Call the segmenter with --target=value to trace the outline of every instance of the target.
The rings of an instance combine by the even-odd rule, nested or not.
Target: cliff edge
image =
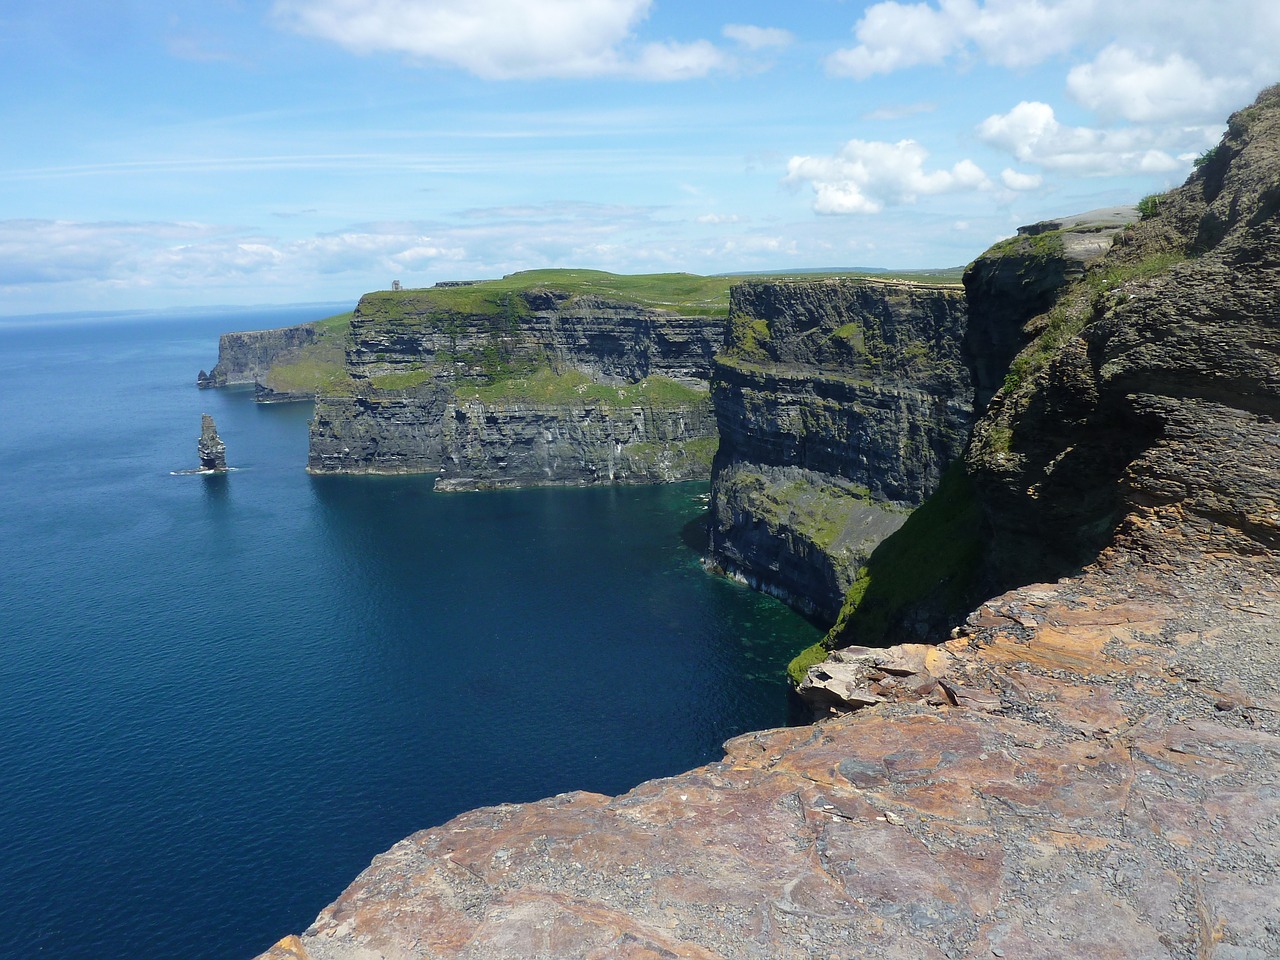
[[[371,865],[301,936],[286,937],[262,956],[269,960],[391,957],[872,958],[1062,957],[1257,960],[1280,955],[1280,708],[1273,679],[1280,666],[1280,430],[1280,87],[1232,117],[1228,133],[1182,189],[1144,202],[1144,219],[1114,237],[1113,247],[1008,336],[1022,339],[962,461],[927,504],[953,496],[977,532],[972,584],[997,585],[942,645],[856,646],[870,615],[856,602],[843,618],[842,650],[818,668],[851,697],[824,723],[737,737],[721,762],[611,798],[584,793],[473,811],[400,842]],[[927,582],[947,552],[917,554],[914,576]],[[875,618],[882,628],[909,611]]]

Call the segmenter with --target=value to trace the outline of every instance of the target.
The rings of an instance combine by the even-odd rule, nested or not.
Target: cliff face
[[[319,333],[315,324],[310,323],[284,328],[223,334],[219,340],[219,359],[210,372],[200,371],[196,383],[202,389],[238,384],[251,384],[263,380],[274,365],[290,363],[298,359],[305,347],[318,341]]]
[[[653,482],[707,477],[715,433],[705,386],[712,357],[723,336],[723,316],[687,314],[598,295],[538,287],[490,292],[483,282],[466,288],[370,294],[362,299],[353,317],[346,355],[346,380],[320,396],[311,430],[310,471],[317,473],[441,473],[438,489],[457,490],[526,485]]]
[[[976,431],[968,459],[992,541],[990,568],[995,583],[1061,575],[1092,559],[1127,519],[1140,515],[1199,517],[1241,532],[1263,549],[1275,547],[1280,529],[1273,482],[1279,448],[1274,420],[1280,412],[1280,319],[1278,315],[1280,172],[1275,145],[1280,142],[1280,92],[1273,89],[1232,119],[1227,136],[1184,186],[1152,203],[1159,211],[1117,236],[1115,249],[1032,326],[1038,337],[1014,360],[1006,386]]]
[[[943,473],[962,451],[971,421],[971,382],[960,352],[967,322],[963,295],[956,289],[887,282],[834,280],[813,282],[747,282],[733,289],[728,340],[711,382],[721,442],[713,470],[711,544],[714,559],[732,573],[829,622],[835,620],[845,594],[874,546],[903,523],[907,514],[936,488]]]
[[[588,404],[486,403],[472,400],[450,404],[443,415],[441,476],[436,483],[437,490],[463,490],[542,485],[589,485],[599,483],[656,483],[707,478],[715,445],[715,423],[708,397],[691,404],[672,406]]]
[[[982,411],[1002,384],[1012,359],[1025,347],[1034,334],[1025,328],[1028,322],[1052,308],[1063,288],[1084,275],[1086,266],[1108,252],[1117,232],[1137,219],[1137,210],[1131,206],[1098,210],[1022,227],[1016,236],[998,244],[971,264],[963,277],[970,319],[964,340],[964,359],[971,372],[975,390],[975,410]]]
[[[1228,135],[1185,186],[1159,200],[1157,213],[1116,236],[1115,248],[1015,334],[1026,338],[992,403],[976,426],[969,454],[913,519],[950,497],[942,522],[965,500],[988,548],[972,562],[1019,585],[977,606],[946,644],[844,649],[809,675],[824,682],[838,716],[813,726],[746,735],[728,743],[724,761],[611,798],[586,793],[475,811],[407,839],[382,856],[300,937],[286,937],[263,956],[272,960],[335,960],[370,956],[784,958],[855,956],[938,959],[976,956],[1249,960],[1280,955],[1280,699],[1275,694],[1280,566],[1280,87],[1232,118]],[[932,553],[897,547],[913,579],[929,580],[947,551],[940,541]],[[1049,570],[1054,582],[1030,582],[1037,570]]]

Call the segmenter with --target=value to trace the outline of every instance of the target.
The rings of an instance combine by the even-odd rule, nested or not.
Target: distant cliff
[[[692,299],[688,285],[699,291],[708,283],[692,277],[618,278],[591,272],[548,271],[499,281],[365,295],[356,309],[347,342],[345,377],[320,394],[312,427],[308,469],[314,473],[440,473],[439,489],[454,490],[533,485],[650,482],[707,478],[716,441],[706,384],[713,357],[723,338],[724,308]],[[682,296],[691,310],[644,301],[645,296]],[[728,281],[717,281],[709,289],[727,291]]]
[[[875,545],[905,522],[908,512],[937,488],[945,469],[962,454],[972,418],[970,377],[960,355],[967,323],[963,292],[958,288],[869,280],[829,280],[804,282],[752,281],[733,288],[727,344],[715,367],[711,388],[721,440],[714,468],[711,503],[711,549],[714,560],[730,572],[832,623],[843,599]]]
[[[320,335],[315,323],[307,323],[283,328],[222,334],[219,340],[218,360],[209,373],[201,370],[197,378],[197,384],[201,389],[240,384],[251,384],[261,381],[274,365],[291,363],[299,358],[304,347],[317,341]]]

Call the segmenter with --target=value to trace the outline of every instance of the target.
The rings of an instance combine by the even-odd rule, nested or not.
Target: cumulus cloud
[[[966,158],[949,169],[924,170],[928,152],[914,140],[904,140],[896,143],[851,140],[836,155],[828,157],[797,156],[790,160],[785,181],[793,184],[807,183],[815,190],[814,211],[828,214],[872,214],[880,212],[885,206],[915,203],[920,196],[963,190],[983,189],[989,186],[988,178],[976,164]]]
[[[1136,122],[1164,122],[1192,117],[1213,118],[1222,116],[1251,92],[1252,82],[1243,78],[1216,78],[1207,76],[1198,64],[1175,52],[1157,61],[1124,47],[1110,44],[1090,62],[1074,67],[1067,76],[1067,89],[1072,98],[1107,118],[1117,117]]]
[[[1025,67],[1068,49],[1074,44],[1076,24],[1096,5],[1094,0],[1060,0],[1056,2],[993,0],[981,4],[973,0],[940,0],[937,8],[925,2],[911,4],[888,0],[868,7],[854,29],[857,45],[836,52],[826,61],[830,72],[860,79],[917,65],[936,65],[972,47],[988,62],[1009,67]]]
[[[1065,126],[1057,120],[1053,108],[1046,103],[1022,101],[1007,113],[990,116],[978,126],[978,135],[987,144],[1007,151],[1020,161],[1051,170],[1087,176],[1117,175],[1135,173],[1164,173],[1182,169],[1184,165],[1178,158],[1189,148],[1202,149],[1215,140],[1212,128],[1178,127],[1132,127],[1109,130]]]
[[[1273,80],[1280,71],[1280,51],[1273,39],[1280,35],[1280,5],[1271,0],[1181,0],[1174,12],[1166,0],[1127,0],[1122,4],[1093,0],[934,0],[912,3],[888,0],[869,6],[854,26],[855,44],[831,54],[826,63],[830,73],[861,79],[912,67],[976,61],[1021,70],[1060,56],[1078,60],[1068,78],[1068,92],[1075,100],[1107,117],[1140,122],[1207,122],[1244,103],[1252,92]]]
[[[90,282],[133,288],[190,285],[211,288],[237,283],[251,277],[268,283],[274,278],[296,278],[310,275],[411,270],[462,259],[466,251],[457,238],[443,239],[413,224],[386,224],[358,227],[307,238],[287,240],[232,228],[196,223],[141,222],[137,223],[10,220],[0,222],[0,287],[30,287],[53,283]]]
[[[1001,181],[1009,190],[1022,191],[1036,189],[1041,185],[1043,178],[1036,174],[1025,174],[1006,167],[1001,173]]]
[[[658,81],[702,76],[728,62],[724,54],[707,41],[651,43],[632,51],[633,30],[647,16],[653,0],[458,0],[277,0],[273,10],[281,23],[301,33],[330,40],[358,53],[390,51],[458,67],[487,79],[558,77],[629,76]]]
[[[765,28],[751,25],[729,24],[724,27],[722,32],[725,37],[735,41],[751,50],[786,47],[794,41],[794,36],[789,31],[779,28]]]

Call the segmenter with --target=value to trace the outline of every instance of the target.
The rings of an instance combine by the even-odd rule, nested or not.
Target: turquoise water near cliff
[[[310,478],[305,473],[307,404],[258,406],[247,390],[197,391],[195,372],[214,363],[218,333],[297,323],[335,311],[311,308],[164,318],[115,316],[30,325],[0,322],[0,857],[5,955],[71,958],[247,958],[307,924],[378,853],[403,837],[474,806],[528,800],[579,788],[610,793],[720,757],[720,742],[742,731],[786,723],[784,664],[818,635],[812,627],[778,603],[706,574],[680,531],[701,512],[704,485],[437,495],[424,478]],[[236,472],[220,477],[169,475],[195,465],[201,412],[214,415]]]

